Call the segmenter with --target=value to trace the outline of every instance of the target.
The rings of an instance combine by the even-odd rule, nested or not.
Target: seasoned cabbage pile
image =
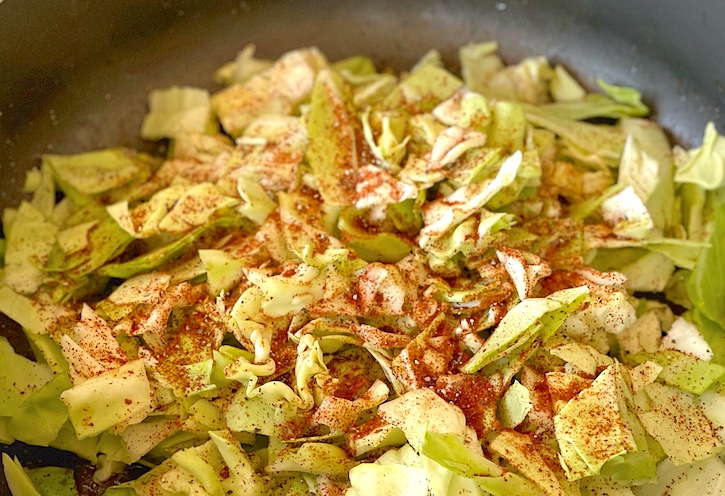
[[[73,155],[46,155],[26,179],[27,201],[3,213],[1,311],[23,327],[37,360],[29,361],[0,337],[0,439],[71,450],[95,465],[99,482],[137,462],[151,469],[138,479],[110,485],[106,495],[547,495],[717,495],[725,491],[725,201],[725,139],[708,123],[700,148],[673,147],[635,90],[598,81],[599,90],[590,94],[562,67],[536,56],[507,67],[491,41],[460,48],[461,77],[446,70],[437,51],[428,52],[409,72],[380,71],[363,55],[331,63],[317,48],[294,50],[273,61],[256,59],[251,45],[215,74],[225,88],[213,94],[189,86],[153,90],[140,135],[149,140],[169,139],[168,156],[160,158],[120,147]],[[70,469],[26,469],[4,454],[5,473],[15,494],[76,494]]]

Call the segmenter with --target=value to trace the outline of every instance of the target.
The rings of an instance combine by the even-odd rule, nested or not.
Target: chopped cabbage
[[[180,86],[152,91],[141,137],[171,140],[167,158],[156,158],[120,147],[69,155],[46,155],[24,182],[28,200],[4,211],[0,246],[0,311],[22,329],[31,347],[24,356],[0,337],[0,440],[60,448],[88,460],[110,495],[392,495],[651,496],[722,493],[725,389],[725,191],[723,138],[712,123],[706,126],[702,146],[689,150],[670,144],[666,131],[650,120],[639,90],[598,81],[598,90],[589,93],[565,68],[537,55],[507,66],[492,41],[460,48],[461,78],[449,71],[440,52],[431,49],[406,73],[378,72],[372,59],[359,55],[331,62],[315,47],[289,51],[275,60],[258,59],[251,44],[214,75],[225,88],[216,92]],[[3,455],[4,473],[14,495],[76,494],[72,471],[59,468],[23,469],[20,460]],[[114,476],[134,463],[150,470],[121,484]]]

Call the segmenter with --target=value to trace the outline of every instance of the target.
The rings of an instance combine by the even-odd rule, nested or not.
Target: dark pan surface
[[[499,40],[503,57],[511,63],[529,55],[542,54],[565,65],[590,86],[598,76],[612,83],[641,88],[647,103],[655,107],[655,116],[676,140],[686,145],[699,144],[706,121],[714,121],[721,132],[725,131],[725,3],[721,0],[499,0],[440,1],[426,0],[309,1],[123,0],[96,2],[90,0],[0,0],[0,208],[18,204],[25,171],[38,165],[41,153],[68,153],[121,145],[155,151],[157,145],[143,142],[136,137],[146,108],[146,93],[153,88],[181,84],[217,89],[211,74],[247,43],[256,43],[258,56],[274,58],[291,49],[315,44],[332,60],[355,54],[369,54],[381,65],[405,70],[430,48],[437,48],[455,71],[458,47],[471,41]],[[15,447],[11,450],[29,465],[58,464],[57,455]],[[14,332],[5,320],[0,320],[0,335]],[[5,484],[0,484],[0,494],[6,494]]]

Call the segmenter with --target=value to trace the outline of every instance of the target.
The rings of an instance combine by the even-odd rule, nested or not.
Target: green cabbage
[[[703,316],[720,326],[725,331],[725,307],[722,303],[725,299],[725,279],[718,274],[723,274],[725,261],[725,203],[722,203],[713,214],[715,221],[709,240],[710,246],[702,250],[698,259],[697,263],[686,284],[690,300]]]
[[[24,471],[22,466],[17,458],[12,458],[7,454],[3,452],[2,459],[5,477],[11,492],[13,495],[32,496],[43,496],[35,487],[29,477]]]
[[[134,360],[118,368],[89,379],[66,390],[59,397],[68,408],[69,418],[80,439],[96,435],[109,428],[125,422],[133,423],[142,420],[152,409],[151,391],[143,360]],[[99,400],[99,391],[103,391],[103,399]]]
[[[719,135],[713,123],[708,123],[705,129],[702,146],[687,153],[683,161],[676,161],[675,181],[682,183],[688,183],[695,184],[706,190],[713,190],[725,186],[725,137]]]
[[[100,195],[122,187],[140,183],[149,177],[152,171],[158,164],[156,160],[146,154],[139,154],[131,150],[123,148],[110,148],[101,150],[73,155],[43,155],[43,161],[44,167],[48,167],[52,172],[58,188],[76,203],[81,204],[90,201],[92,197]]]
[[[56,467],[44,467],[26,470],[26,472],[40,494],[44,496],[78,496],[79,492],[77,491],[75,478],[73,469]]]
[[[515,473],[506,471],[482,455],[469,450],[458,437],[453,434],[426,432],[421,447],[421,454],[433,460],[457,475],[474,479],[481,489],[493,495],[502,496],[510,494],[519,494],[529,496],[537,496],[543,494],[541,490],[525,478]]]
[[[464,372],[472,373],[492,362],[506,356],[535,339],[538,335],[551,336],[569,315],[588,299],[589,291],[585,286],[561,291],[544,298],[530,298],[522,301],[512,308],[483,346],[463,367]]]
[[[725,231],[722,137],[708,124],[701,147],[688,151],[670,143],[664,130],[644,117],[649,110],[636,89],[599,83],[598,93],[589,93],[563,68],[538,55],[505,65],[494,41],[460,48],[461,79],[448,70],[441,52],[430,50],[406,73],[378,72],[371,58],[356,55],[330,64],[316,47],[291,51],[272,61],[257,59],[250,44],[214,75],[226,88],[210,96],[203,90],[176,87],[152,92],[142,137],[171,140],[165,160],[118,147],[73,155],[46,155],[23,185],[29,199],[2,213],[0,311],[23,328],[35,362],[16,353],[5,338],[0,339],[0,440],[27,442],[73,452],[95,466],[95,479],[106,480],[133,463],[151,468],[144,476],[108,488],[106,495],[247,495],[366,494],[623,496],[722,492],[725,361],[722,266]],[[17,494],[75,494],[70,471],[59,469],[23,469],[18,461],[3,457],[7,480]]]
[[[357,173],[359,158],[357,148],[363,144],[357,142],[362,126],[359,120],[355,118],[351,100],[350,89],[341,77],[335,72],[326,70],[316,79],[312,93],[307,127],[310,143],[307,152],[307,157],[325,202],[331,205],[351,205],[355,199],[354,187],[349,178]]]
[[[149,112],[145,117],[140,132],[142,139],[157,140],[164,138],[172,138],[185,133],[205,133],[211,126],[216,127],[215,121],[211,120],[211,105],[208,91],[201,89],[189,87],[171,87],[163,90],[159,89],[149,92]]]

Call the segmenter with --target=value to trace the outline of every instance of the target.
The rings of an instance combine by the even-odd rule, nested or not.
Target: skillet
[[[438,49],[453,71],[457,70],[457,47],[472,41],[498,40],[505,60],[512,63],[528,55],[543,54],[566,66],[590,88],[596,78],[642,89],[646,103],[655,108],[654,116],[678,143],[688,146],[698,145],[706,122],[713,121],[721,132],[725,129],[725,54],[724,46],[725,3],[720,0],[636,0],[479,0],[457,1],[411,0],[265,1],[183,0],[167,1],[119,0],[104,3],[87,0],[0,0],[0,208],[17,205],[26,169],[38,166],[41,153],[74,153],[118,144],[160,154],[159,145],[141,141],[137,135],[146,107],[146,94],[150,89],[178,84],[218,89],[212,78],[213,71],[229,60],[247,43],[256,43],[258,56],[273,59],[288,50],[316,44],[332,60],[355,54],[371,55],[380,67],[408,68],[430,48]],[[78,465],[78,460],[53,451],[16,445],[1,449],[19,456],[24,465]],[[17,349],[29,354],[21,332],[5,319],[0,321],[0,335],[8,335]],[[9,493],[0,479],[0,496]]]

